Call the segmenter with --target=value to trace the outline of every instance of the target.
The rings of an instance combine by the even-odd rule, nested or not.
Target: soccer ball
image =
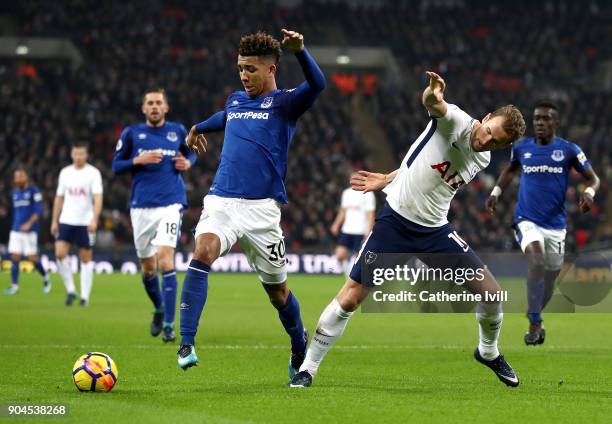
[[[89,352],[79,358],[75,363],[73,368],[72,375],[74,383],[79,391],[92,392],[108,392],[115,386],[118,376],[118,370],[113,360],[107,354],[99,352]]]

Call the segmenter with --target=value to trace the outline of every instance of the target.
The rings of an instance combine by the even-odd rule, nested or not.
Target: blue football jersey
[[[538,145],[533,138],[528,138],[514,144],[511,155],[511,162],[520,164],[520,181],[518,199],[515,209],[515,223],[525,220],[531,221],[541,227],[548,229],[562,229],[566,227],[566,213],[564,205],[570,169],[573,168],[582,173],[591,166],[582,150],[575,144],[556,136],[549,145]]]
[[[38,232],[40,227],[39,222],[43,215],[43,208],[42,195],[36,186],[29,186],[24,189],[15,188],[12,193],[13,219],[11,230],[16,231],[20,231],[21,225],[28,221],[34,214],[38,214],[39,220],[32,225],[29,231],[34,231]]]
[[[225,129],[224,142],[221,154],[221,160],[209,193],[223,197],[254,199],[272,198],[281,203],[287,203],[287,197],[284,181],[287,171],[288,151],[291,140],[295,132],[297,120],[312,104],[325,85],[324,75],[305,49],[296,55],[307,80],[294,89],[276,89],[259,97],[252,98],[244,91],[235,92],[228,97],[224,110],[216,113],[209,119],[198,124],[197,131],[203,133]]]
[[[196,155],[189,151],[185,141],[187,133],[183,125],[167,121],[160,127],[152,127],[144,123],[134,124],[124,129],[117,144],[113,164],[113,171],[118,174],[129,170],[132,175],[132,188],[130,202],[130,208],[147,208],[167,206],[173,204],[187,204],[186,193],[183,180],[180,171],[176,170],[173,158],[181,153],[194,164]],[[163,158],[159,164],[133,165],[133,158],[150,151],[162,152]]]

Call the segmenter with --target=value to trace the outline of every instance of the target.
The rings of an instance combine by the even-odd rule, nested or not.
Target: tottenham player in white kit
[[[330,231],[334,236],[338,236],[336,250],[336,257],[344,274],[348,276],[350,270],[349,265],[349,256],[358,252],[364,239],[370,232],[374,224],[376,204],[375,195],[371,192],[363,193],[347,188],[342,193],[340,209],[334,221],[331,226]]]
[[[445,81],[438,75],[428,71],[430,83],[424,91],[422,100],[431,117],[429,125],[412,145],[398,170],[386,175],[361,171],[350,178],[353,189],[366,192],[385,188],[387,203],[377,216],[375,225],[364,245],[346,283],[321,315],[300,371],[289,383],[289,387],[308,387],[326,354],[344,332],[349,320],[371,289],[361,275],[365,256],[373,257],[378,253],[441,253],[452,254],[467,265],[485,268],[481,261],[448,223],[447,216],[451,201],[458,188],[467,183],[490,162],[489,150],[504,149],[524,134],[525,124],[520,111],[511,105],[505,106],[488,115],[480,122],[472,118],[458,107],[444,102]],[[476,359],[491,369],[502,382],[511,387],[519,386],[518,376],[497,349],[497,342],[503,318],[500,303],[479,302],[477,306],[480,342],[474,353]],[[465,286],[473,293],[499,293],[501,288],[489,271],[484,268],[482,280],[465,282]]]
[[[72,305],[77,295],[72,273],[72,268],[68,256],[71,244],[75,244],[79,247],[80,269],[80,306],[86,306],[89,302],[93,281],[93,274],[92,249],[95,242],[95,235],[102,206],[103,187],[101,174],[99,170],[87,162],[88,154],[86,143],[74,143],[71,148],[71,157],[74,163],[62,169],[59,175],[58,185],[54,201],[51,228],[51,233],[55,238],[55,253],[58,269],[68,294],[65,302],[66,306]]]

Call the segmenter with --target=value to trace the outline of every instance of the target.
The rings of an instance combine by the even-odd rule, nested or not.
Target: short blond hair
[[[511,104],[500,107],[491,114],[491,118],[498,116],[504,117],[504,121],[502,125],[503,130],[509,135],[511,143],[520,139],[524,135],[526,128],[525,121],[522,114],[518,108]]]

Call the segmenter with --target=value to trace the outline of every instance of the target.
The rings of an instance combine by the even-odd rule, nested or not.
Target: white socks
[[[82,262],[80,266],[80,278],[81,294],[81,298],[89,302],[90,294],[92,289],[93,281],[93,271],[94,265],[92,261],[84,263]]]
[[[498,350],[497,344],[503,320],[503,314],[501,311],[501,304],[491,304],[479,303],[477,306],[477,311],[476,316],[479,323],[479,343],[478,348],[482,357],[487,360],[493,360],[500,354]]]
[[[349,318],[355,313],[344,311],[336,299],[333,299],[331,303],[326,307],[321,316],[317,325],[316,331],[308,348],[304,362],[300,368],[300,372],[306,370],[313,376],[316,374],[321,362],[326,354],[333,346],[343,333],[348,323]]]
[[[65,257],[65,258],[61,260],[57,260],[57,267],[62,279],[67,292],[72,294],[76,293],[72,272],[70,261],[69,257]]]

